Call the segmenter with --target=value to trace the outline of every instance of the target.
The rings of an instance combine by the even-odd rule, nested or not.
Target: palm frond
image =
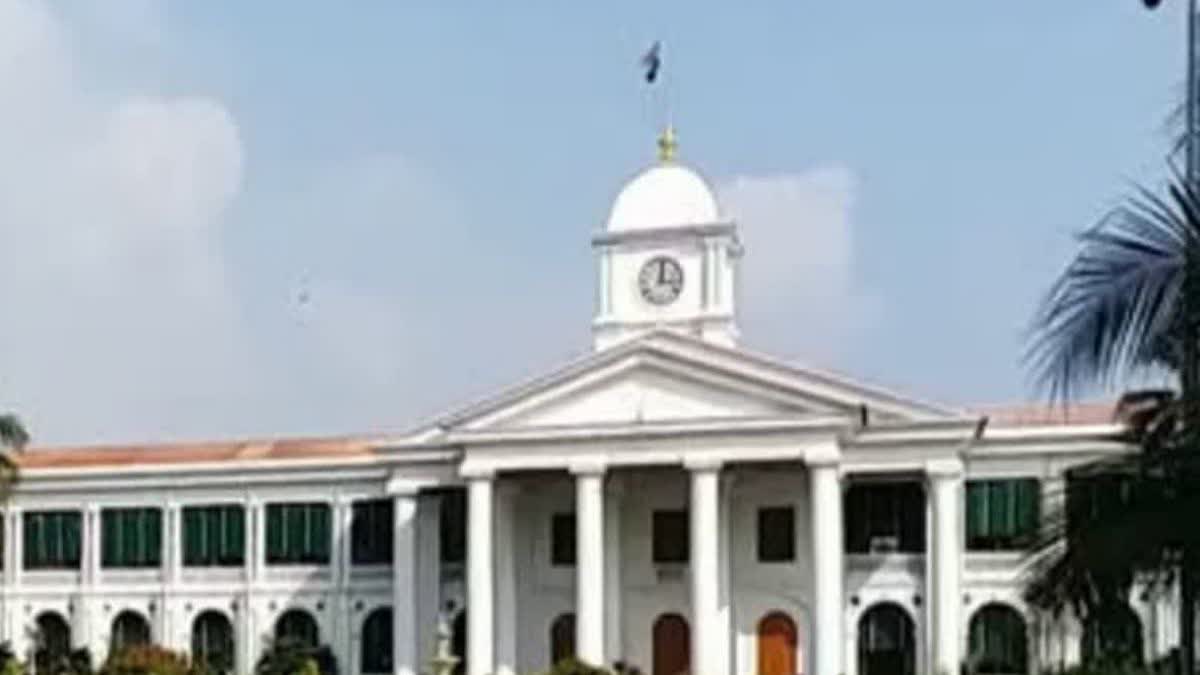
[[[1173,335],[1182,328],[1200,323],[1188,318],[1182,326],[1178,312],[1191,261],[1200,260],[1200,200],[1186,181],[1176,174],[1164,197],[1142,188],[1079,237],[1081,249],[1057,279],[1035,313],[1024,358],[1036,384],[1054,400],[1065,402],[1077,396],[1081,390],[1097,386],[1111,386],[1129,376],[1175,359]]]
[[[5,446],[17,450],[23,449],[28,443],[30,439],[28,432],[17,416],[10,414],[0,414],[0,446]]]

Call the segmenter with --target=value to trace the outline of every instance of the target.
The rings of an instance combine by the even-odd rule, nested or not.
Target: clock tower
[[[592,237],[598,263],[598,308],[593,324],[595,349],[604,349],[654,329],[671,329],[730,347],[736,343],[735,305],[738,260],[741,252],[736,223],[723,217],[711,186],[698,173],[676,161],[677,145],[673,129],[668,127],[658,140],[658,161],[628,182],[616,197],[604,231]]]

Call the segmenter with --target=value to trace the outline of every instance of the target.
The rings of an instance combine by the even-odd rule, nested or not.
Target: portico
[[[686,616],[691,632],[689,660],[695,672],[725,674],[735,672],[735,628],[732,621],[737,594],[728,560],[731,545],[728,513],[732,504],[731,479],[744,467],[753,467],[754,462],[727,462],[708,453],[704,457],[686,458],[672,466],[686,481],[690,553],[686,571]],[[836,442],[811,447],[791,463],[765,462],[758,468],[785,467],[792,479],[806,480],[811,523],[808,529],[811,560],[801,562],[810,570],[812,595],[803,599],[811,615],[811,634],[803,636],[809,662],[804,672],[833,675],[843,673],[846,613],[842,496],[845,456]],[[570,462],[564,468],[573,484],[576,552],[573,607],[575,655],[588,663],[609,663],[630,658],[627,654],[608,652],[613,641],[607,632],[630,633],[620,609],[620,591],[614,593],[605,574],[611,567],[610,548],[620,548],[622,535],[606,524],[606,515],[614,512],[606,480],[613,471],[651,472],[666,469],[667,465],[624,464],[593,459]],[[503,628],[490,622],[502,613],[477,609],[498,606],[496,587],[518,584],[516,579],[499,579],[504,572],[537,574],[536,567],[495,565],[492,561],[512,555],[512,539],[504,543],[495,536],[495,493],[505,481],[520,482],[520,472],[473,472],[469,483],[467,606],[469,610],[467,661],[470,675],[514,671],[518,662],[503,662],[489,653],[493,645],[503,644]],[[952,461],[930,462],[926,470],[930,488],[933,529],[930,535],[931,572],[928,584],[933,597],[932,634],[945,630],[950,640],[934,640],[931,654],[922,656],[923,663],[958,663],[959,617],[955,600],[960,596],[958,566],[961,558],[957,499],[952,497],[956,480],[961,484],[961,464],[956,473]]]

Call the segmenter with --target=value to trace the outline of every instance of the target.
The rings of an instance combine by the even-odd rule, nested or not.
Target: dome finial
[[[663,132],[659,137],[657,141],[658,149],[658,158],[661,162],[666,163],[674,161],[678,146],[673,126],[674,125],[668,124]]]

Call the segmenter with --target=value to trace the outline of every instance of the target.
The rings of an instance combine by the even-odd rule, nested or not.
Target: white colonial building
[[[0,636],[23,655],[87,646],[98,660],[115,644],[152,640],[246,674],[267,644],[280,634],[331,646],[344,672],[413,674],[425,669],[442,613],[453,621],[466,675],[532,673],[569,654],[595,664],[625,661],[653,675],[854,674],[993,672],[1030,673],[1075,662],[1099,639],[1090,626],[1035,613],[1021,598],[1021,552],[1068,466],[1128,450],[1114,440],[1119,427],[1097,406],[1052,415],[1041,409],[974,412],[936,405],[742,350],[736,323],[740,250],[737,224],[726,218],[704,178],[674,160],[674,140],[666,134],[657,161],[621,189],[604,228],[593,237],[598,287],[593,349],[579,359],[400,437],[31,449],[21,458],[21,478],[4,515]],[[1169,603],[1134,597],[1120,639],[1148,660],[1174,643]]]

